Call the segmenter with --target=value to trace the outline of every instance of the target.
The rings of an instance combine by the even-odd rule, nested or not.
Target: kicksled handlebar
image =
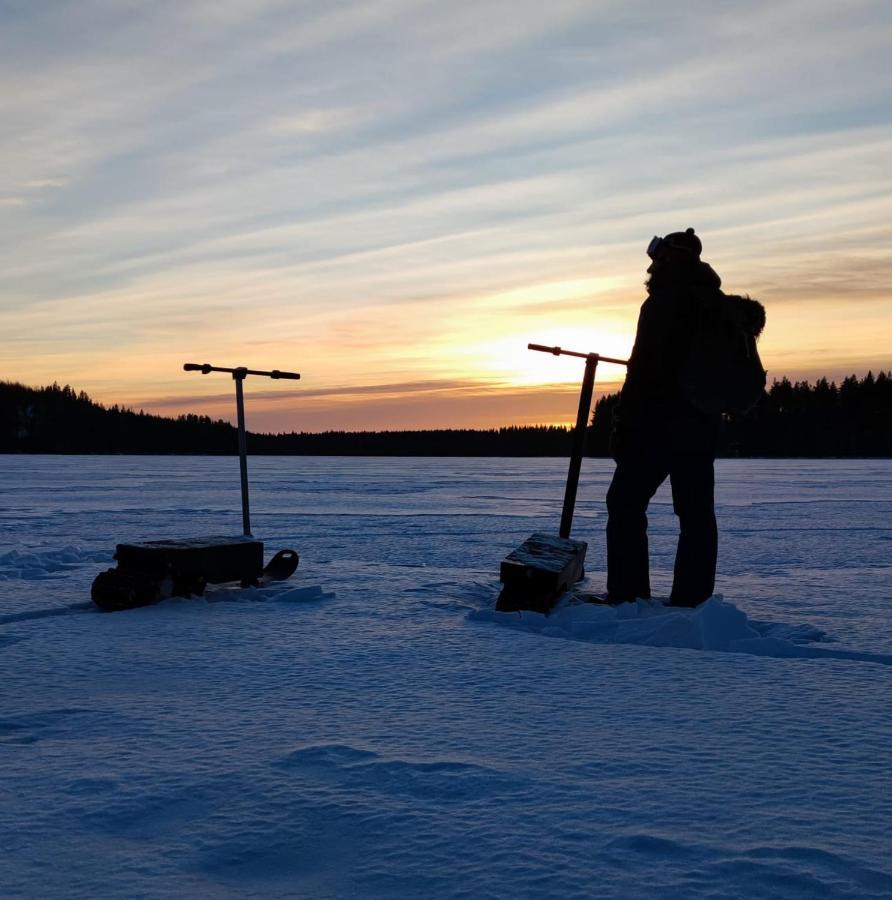
[[[551,347],[533,343],[528,343],[528,349],[536,351],[551,353],[556,356],[565,355],[586,359],[594,359],[596,363],[601,362],[623,365],[628,365],[628,360],[624,360],[608,357],[595,353],[588,353],[566,350],[558,346]]]
[[[268,377],[275,379],[291,379],[295,380],[300,379],[300,375],[296,373],[274,370],[270,371],[254,370],[243,367],[231,368],[213,366],[207,363],[201,364],[189,363],[185,363],[183,367],[185,371],[199,371],[203,374],[208,374],[212,372],[223,372],[232,374],[235,379],[242,379],[249,375],[254,375]]]

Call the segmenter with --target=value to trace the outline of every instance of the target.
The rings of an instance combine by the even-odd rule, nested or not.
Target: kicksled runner
[[[247,471],[247,458],[243,390],[243,381],[249,374],[277,379],[299,379],[299,374],[274,370],[269,372],[243,368],[227,368],[187,363],[183,369],[190,371],[230,373],[235,381],[237,410],[243,528],[243,535],[238,537],[215,536],[195,538],[159,540],[117,545],[115,556],[116,567],[100,573],[93,582],[91,592],[93,602],[103,611],[118,611],[150,605],[171,597],[201,596],[208,584],[237,583],[243,588],[290,578],[299,564],[299,555],[292,549],[281,550],[264,566],[264,544],[251,535]]]

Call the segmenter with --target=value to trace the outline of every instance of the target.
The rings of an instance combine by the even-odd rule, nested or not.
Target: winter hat
[[[699,258],[702,250],[702,244],[699,238],[695,233],[694,228],[688,228],[683,232],[677,232],[666,235],[663,240],[666,245],[678,249],[684,250]]]

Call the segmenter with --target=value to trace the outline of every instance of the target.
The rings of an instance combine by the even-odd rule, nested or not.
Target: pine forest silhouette
[[[11,382],[0,382],[0,452],[65,453],[205,454],[224,455],[237,453],[235,428],[227,422],[193,414],[170,418],[94,402],[85,392],[57,384],[37,389]],[[754,410],[742,417],[723,420],[719,456],[727,457],[892,457],[892,371],[847,377],[839,385],[822,378],[815,383],[775,380]],[[248,434],[249,453],[276,455],[486,456],[568,456],[570,447],[570,429],[556,426],[513,426],[489,429],[463,429],[259,434]],[[612,416],[619,394],[607,394],[596,402],[586,448],[589,456],[606,457]]]

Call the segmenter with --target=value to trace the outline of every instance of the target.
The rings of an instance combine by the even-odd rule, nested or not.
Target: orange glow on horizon
[[[515,424],[573,425],[583,361],[527,350],[528,342],[623,358],[630,354],[643,290],[614,279],[565,279],[479,297],[452,298],[439,304],[417,301],[376,309],[372,320],[361,311],[349,317],[327,314],[319,342],[272,338],[243,341],[241,332],[213,332],[209,338],[184,338],[163,349],[121,354],[110,347],[97,363],[96,354],[75,350],[33,360],[7,376],[34,385],[68,383],[106,405],[117,404],[166,415],[193,412],[231,420],[234,414],[230,382],[224,377],[182,373],[183,361],[296,369],[302,373],[301,382],[272,384],[249,380],[246,386],[250,424],[255,430],[380,430],[441,427],[497,427]],[[814,301],[805,319],[798,304],[768,299],[755,287],[752,294],[766,303],[769,322],[759,347],[770,378],[816,379],[889,368],[887,347],[892,345],[890,320],[878,305]],[[596,397],[620,389],[624,375],[622,367],[604,363],[597,370]],[[356,334],[369,334],[375,341],[357,344],[349,354],[337,353],[338,337],[352,343]],[[414,340],[400,340],[408,332]]]

